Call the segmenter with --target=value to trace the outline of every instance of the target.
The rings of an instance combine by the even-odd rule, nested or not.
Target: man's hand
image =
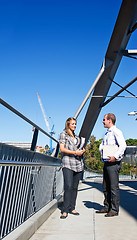
[[[108,162],[115,162],[116,160],[117,159],[113,156],[108,156],[109,158]]]

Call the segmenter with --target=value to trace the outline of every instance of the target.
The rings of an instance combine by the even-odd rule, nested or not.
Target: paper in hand
[[[80,147],[78,148],[83,149],[85,142],[85,138],[83,137],[81,137],[81,140]]]
[[[116,145],[103,145],[103,159],[109,159],[108,155],[109,156],[114,156],[114,155],[117,151],[118,150],[118,146]]]

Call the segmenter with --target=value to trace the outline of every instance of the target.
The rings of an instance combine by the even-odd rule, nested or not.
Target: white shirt
[[[101,146],[106,145],[118,145],[118,149],[116,153],[115,152],[114,156],[116,159],[116,161],[118,161],[122,159],[126,148],[126,143],[122,133],[118,128],[115,127],[117,126],[112,126],[112,127],[108,129],[101,144],[100,145],[99,150],[102,151],[103,147]]]

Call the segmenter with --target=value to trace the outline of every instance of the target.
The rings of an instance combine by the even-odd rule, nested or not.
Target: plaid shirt
[[[76,172],[81,172],[83,169],[83,163],[82,156],[77,156],[73,154],[71,154],[61,153],[62,159],[62,167],[68,168]],[[65,148],[70,150],[75,151],[79,148],[80,144],[80,139],[79,137],[75,135],[76,143],[74,141],[73,137],[69,135],[65,132],[62,132],[60,135],[59,139],[59,143],[65,144]]]

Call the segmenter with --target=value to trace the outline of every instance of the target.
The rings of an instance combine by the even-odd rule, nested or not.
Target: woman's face
[[[74,131],[76,127],[76,121],[75,120],[71,120],[69,125],[69,129],[72,131]]]

